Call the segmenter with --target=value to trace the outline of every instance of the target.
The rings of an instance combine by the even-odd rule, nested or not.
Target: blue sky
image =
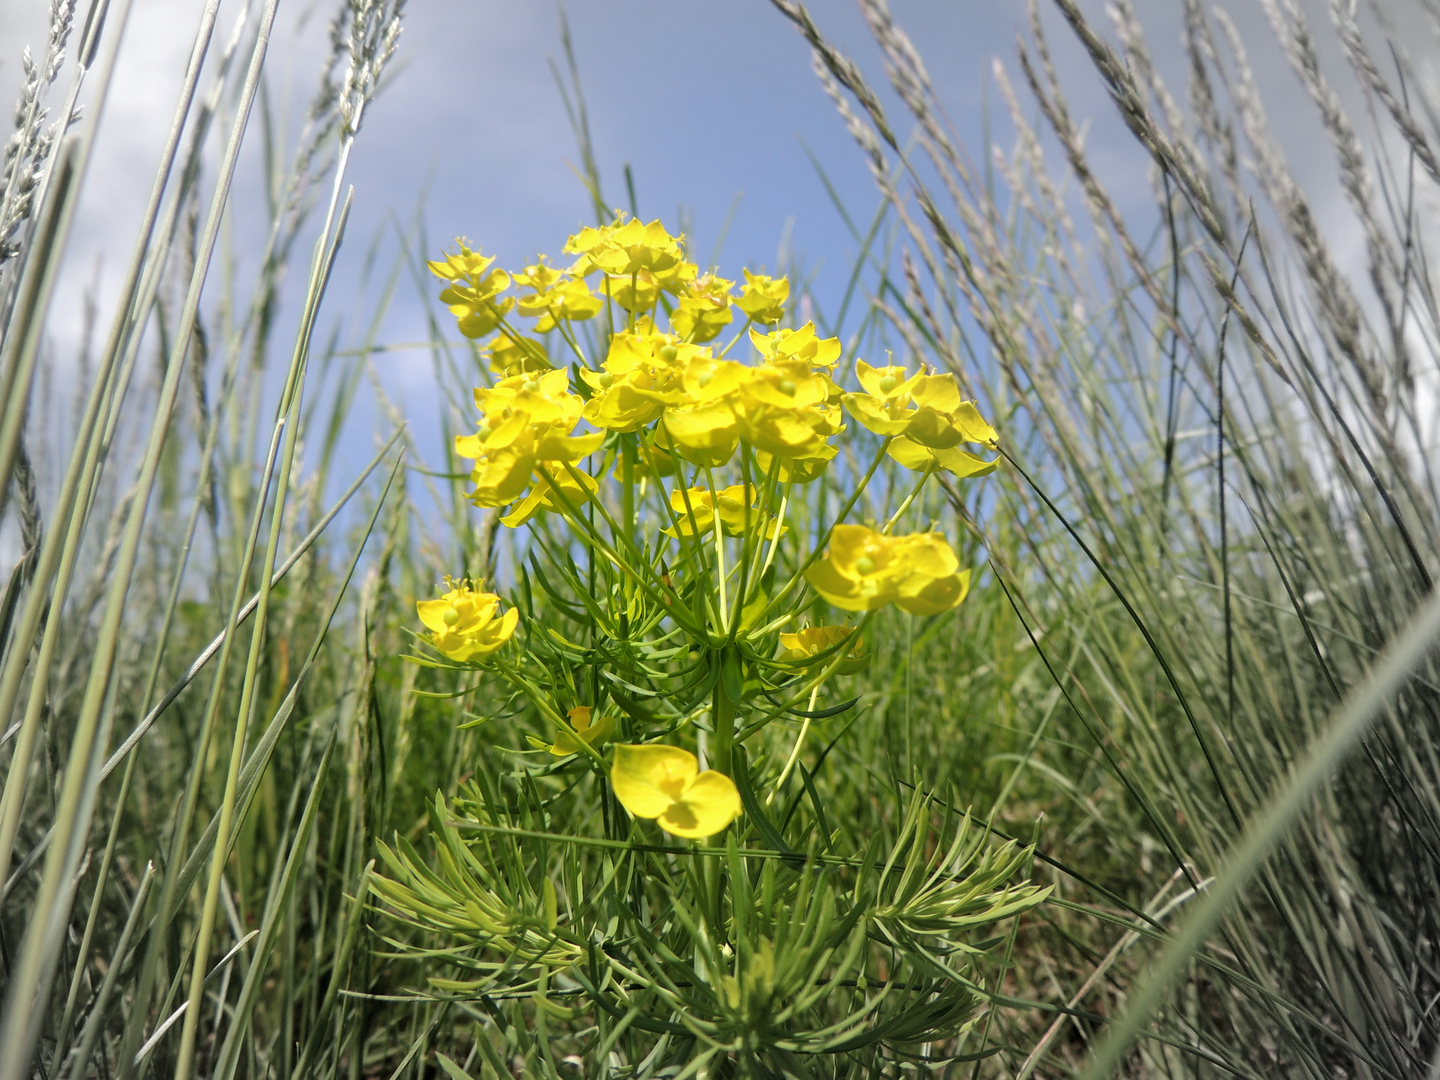
[[[739,266],[775,265],[782,234],[813,272],[821,304],[839,294],[855,247],[806,152],[813,152],[852,211],[870,214],[876,199],[865,164],[811,71],[808,45],[766,0],[572,0],[567,9],[606,197],[614,205],[626,204],[622,167],[633,169],[640,212],[675,227],[684,207],[699,260],[707,262],[731,204],[740,199],[720,263],[727,276],[738,277]],[[563,62],[556,5],[495,0],[411,0],[392,81],[367,115],[350,171],[357,197],[346,246],[322,319],[363,326],[376,300],[360,283],[370,242],[420,209],[433,249],[462,234],[512,267],[540,251],[557,252],[566,235],[591,218],[588,198],[571,170],[577,150],[547,61]],[[70,300],[51,321],[59,372],[80,345],[74,299],[94,282],[104,311],[124,266],[173,105],[197,13],[196,0],[135,0],[126,46],[69,252],[62,292]],[[1001,146],[1009,141],[990,72],[997,57],[1020,83],[1014,57],[1026,10],[1021,0],[893,0],[893,15],[915,41],[963,140],[979,153],[989,117]],[[1085,119],[1088,149],[1103,180],[1137,211],[1149,201],[1147,161],[1117,120],[1095,75],[1049,4],[1041,7],[1072,113]],[[1277,129],[1322,209],[1339,204],[1327,155],[1306,154],[1319,130],[1258,9],[1251,3],[1234,11],[1262,81]],[[331,5],[313,0],[284,0],[269,63],[271,101],[302,107],[313,92]],[[430,421],[439,405],[424,354],[388,353],[378,361],[384,384],[418,429],[432,466],[442,464]],[[0,94],[18,85],[18,45],[43,42],[45,0],[0,0]],[[853,2],[819,0],[809,6],[826,34],[855,57],[877,88],[885,82],[878,53]],[[254,130],[226,254],[242,270],[257,252]],[[1138,4],[1161,68],[1182,77],[1177,3]],[[420,299],[403,283],[380,339],[401,344],[423,336]],[[345,456],[352,467],[368,457],[378,419],[363,400],[353,416]],[[239,0],[224,0],[222,36],[239,8]],[[378,248],[381,267],[396,254],[392,241]],[[1327,171],[1304,171],[1311,156]],[[1100,3],[1084,4],[1104,24]]]

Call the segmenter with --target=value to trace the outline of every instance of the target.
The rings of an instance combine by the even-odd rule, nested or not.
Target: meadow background
[[[333,158],[366,93],[306,115],[324,69],[342,76],[386,52],[392,7],[354,0],[332,55],[327,4],[281,6],[193,327],[184,302],[264,4],[247,7],[228,68],[219,59],[244,5],[222,3],[199,92],[223,79],[192,192],[175,202],[173,239],[142,244],[154,294],[108,338],[185,68],[198,5],[134,0],[42,332],[25,337],[26,281],[6,262],[5,379],[36,357],[34,385],[5,397],[3,519],[6,838],[0,1075],[442,1075],[441,1052],[473,1076],[631,1067],[543,1053],[535,1033],[494,1003],[429,999],[418,964],[390,956],[385,916],[360,904],[376,839],[417,834],[434,791],[511,766],[399,661],[416,598],[490,542],[483,518],[460,501],[446,436],[468,428],[473,362],[436,307],[421,261],[460,234],[513,267],[597,217],[586,174],[618,205],[687,232],[697,259],[791,273],[797,309],[858,353],[954,366],[1001,430],[1009,461],[985,492],[929,509],[970,535],[977,590],[954,617],[884,627],[852,732],[819,777],[836,818],[857,835],[894,829],[906,784],[934,785],[1040,851],[1035,877],[1056,886],[1056,901],[1019,925],[985,988],[995,1009],[977,1062],[929,1067],[898,1054],[888,1073],[1072,1076],[1123,1014],[1139,1029],[1095,1069],[1134,1076],[1435,1076],[1439,1023],[1434,893],[1440,837],[1433,666],[1388,698],[1426,656],[1428,624],[1405,634],[1436,573],[1436,304],[1429,268],[1437,181],[1434,5],[1349,7],[1159,4],[1075,13],[1004,3],[894,4],[897,38],[878,5],[815,5],[812,42],[771,5],[576,4],[566,10],[569,54],[554,10],[541,5],[413,4],[346,162],[354,197],[323,299],[311,255],[337,238]],[[21,42],[42,58],[55,3],[0,8],[0,88],[22,97]],[[254,593],[262,610],[106,773],[106,760]],[[45,103],[61,115],[87,5]],[[189,369],[171,386],[161,361],[188,343]],[[110,356],[133,380],[91,388]],[[827,55],[839,112],[810,64]],[[355,494],[313,540],[310,532],[356,483]],[[896,798],[855,799],[878,777]],[[269,570],[304,552],[272,590]],[[1375,659],[1398,640],[1404,665]],[[1335,778],[1327,770],[1366,733]]]

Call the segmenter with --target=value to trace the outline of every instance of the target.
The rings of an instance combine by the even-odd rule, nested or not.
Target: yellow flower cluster
[[[520,500],[503,520],[509,526],[521,525],[540,509],[557,509],[554,488],[573,505],[586,501],[597,487],[590,476],[567,469],[598,449],[604,438],[603,432],[575,435],[585,402],[569,390],[568,374],[564,369],[510,375],[492,387],[474,389],[474,401],[482,416],[477,433],[455,439],[456,454],[476,460],[471,476],[474,487],[468,497],[478,506],[502,506]]]
[[[454,583],[447,578],[448,591],[438,599],[417,601],[417,610],[422,623],[431,631],[431,642],[437,650],[450,659],[462,663],[472,661],[495,652],[513,636],[518,622],[518,611],[512,608],[500,616],[498,595],[473,590],[468,582]]]
[[[618,212],[612,224],[579,230],[563,248],[576,259],[567,269],[552,266],[542,257],[514,274],[490,267],[494,260],[458,241],[458,251],[428,265],[448,285],[441,294],[465,335],[474,339],[499,330],[483,347],[501,380],[494,388],[475,390],[482,417],[478,433],[456,439],[457,454],[474,460],[472,501],[481,506],[513,506],[503,522],[519,526],[538,510],[587,501],[595,485],[568,469],[600,446],[606,431],[629,433],[669,417],[649,444],[655,455],[678,454],[695,464],[715,466],[729,460],[744,437],[763,455],[762,467],[780,469],[783,479],[812,479],[835,452],[823,440],[841,430],[838,388],[818,370],[832,366],[840,351],[838,340],[817,341],[812,327],[752,336],[768,362],[759,369],[717,358],[705,345],[733,321],[732,307],[741,308],[750,323],[773,324],[782,318],[789,295],[789,281],[747,271],[739,297],[732,295],[734,282],[700,271],[684,257],[683,238],[670,235],[658,220],[645,225]],[[597,316],[609,301],[630,313],[628,330],[613,335],[601,371],[579,371],[590,392],[588,402],[569,392],[568,380],[556,372],[543,341],[515,333],[505,318],[512,311],[533,319],[537,334]],[[671,333],[657,332],[653,322],[662,291],[675,298],[667,304]],[[598,431],[576,434],[581,418]],[[594,291],[586,280],[597,274],[600,282]],[[519,296],[500,297],[514,285]]]
[[[960,605],[968,591],[970,570],[960,571],[957,557],[942,534],[931,532],[901,536],[887,536],[863,526],[841,524],[834,528],[826,556],[806,571],[806,580],[832,605],[848,611],[873,611],[892,603],[915,615],[935,615]]]

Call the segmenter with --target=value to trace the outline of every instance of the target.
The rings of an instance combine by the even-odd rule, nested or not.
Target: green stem
[[[884,458],[894,437],[887,436],[865,474],[836,517],[817,543],[814,549],[797,571],[771,600],[762,617],[762,621],[797,586],[804,580],[804,574],[824,553],[834,529],[845,521]]]
[[[918,482],[908,496],[880,531],[882,535],[888,534],[903,514],[911,505],[919,494],[932,473],[927,470],[922,472]]]
[[[719,654],[722,671],[716,681],[713,693],[712,720],[714,734],[712,767],[727,776],[731,775],[732,749],[735,731],[736,704],[730,697],[725,685],[724,669],[725,651]]]

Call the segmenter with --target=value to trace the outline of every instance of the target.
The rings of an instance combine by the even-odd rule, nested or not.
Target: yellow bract
[[[888,455],[907,469],[932,472],[944,470],[960,478],[978,477],[994,472],[998,465],[998,459],[988,461],[958,448],[929,448],[904,436],[898,436],[888,446]]]
[[[490,355],[490,369],[506,377],[525,373],[547,371],[552,369],[544,343],[536,339],[523,337],[512,337],[502,333],[494,338],[482,349]]]
[[[892,602],[912,614],[933,615],[959,606],[968,591],[970,570],[959,571],[958,559],[942,534],[930,532],[892,538],[865,527],[844,524],[835,526],[826,556],[807,571],[805,577],[827,602],[846,611],[874,611]]]
[[[690,356],[707,354],[708,350],[681,343],[670,334],[620,332],[612,338],[609,352],[600,372],[580,369],[580,377],[596,392],[584,407],[584,418],[597,427],[620,432],[634,431],[658,419],[666,406],[679,403],[683,397],[680,381],[680,366]]]
[[[683,403],[666,410],[662,423],[666,437],[665,446],[685,459],[702,466],[718,467],[728,462],[738,446],[740,434],[740,418],[737,412],[738,393],[750,376],[752,369],[735,361],[713,359],[707,352],[692,357],[686,365],[682,377]]]
[[[657,744],[643,745],[622,744],[615,747],[610,777],[615,796],[634,817],[655,819],[666,832],[685,838],[704,838],[720,832],[742,813],[741,799],[732,780],[714,769],[700,772],[696,756],[680,748]]]
[[[676,273],[685,260],[681,239],[671,236],[658,219],[646,225],[635,219],[626,220],[623,212],[617,211],[615,220],[611,225],[583,228],[567,240],[563,251],[580,256],[570,270],[573,275],[582,276],[598,270],[613,276],[630,276],[643,271],[662,279]]]
[[[757,464],[761,470],[781,483],[807,484],[820,477],[829,461],[835,457],[838,452],[834,446],[823,444],[811,455],[785,457],[757,451]]]
[[[766,275],[756,275],[747,269],[743,272],[747,283],[735,303],[754,323],[773,324],[783,317],[789,294],[789,283],[786,277],[773,278]]]
[[[805,361],[777,361],[751,370],[738,395],[736,405],[741,437],[759,451],[786,459],[822,457],[824,453],[825,440],[843,429],[839,407],[828,405],[830,381],[824,376],[813,371]]]
[[[583,277],[598,271],[606,275],[604,292],[618,305],[632,312],[650,311],[654,306],[661,288],[675,294],[697,278],[697,267],[685,260],[681,238],[672,237],[658,220],[645,225],[634,219],[628,221],[618,210],[613,224],[594,228],[584,228],[569,238],[563,250],[579,257],[569,270],[574,277]]]
[[[854,633],[854,627],[836,625],[803,628],[796,633],[780,633],[779,638],[783,650],[777,659],[787,662],[805,663],[824,653],[828,653],[849,639]],[[869,665],[870,655],[860,653],[861,642],[857,638],[836,670],[838,674],[853,674],[864,670]],[[827,663],[833,660],[832,654],[825,658]]]
[[[548,266],[543,260],[514,275],[515,285],[531,290],[517,299],[517,309],[521,314],[539,318],[535,330],[542,333],[554,328],[560,320],[582,321],[594,317],[603,307],[603,298],[594,295],[583,280],[570,278],[566,272]]]
[[[466,581],[456,585],[448,579],[449,591],[439,599],[417,601],[417,611],[422,622],[431,632],[431,642],[439,652],[457,662],[468,662],[495,652],[513,635],[518,621],[518,610],[513,608],[499,616],[499,597],[494,594],[473,590]]]

